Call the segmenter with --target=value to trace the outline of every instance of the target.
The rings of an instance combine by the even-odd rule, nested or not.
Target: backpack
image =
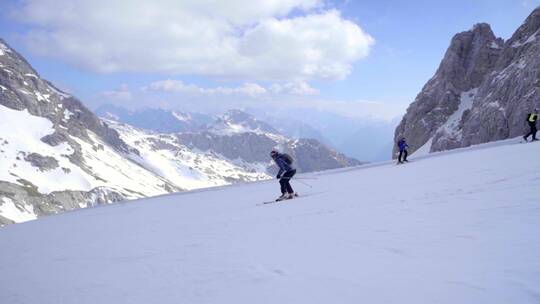
[[[289,154],[285,153],[283,153],[282,156],[281,156],[284,161],[289,165],[291,165],[293,163],[293,159]]]

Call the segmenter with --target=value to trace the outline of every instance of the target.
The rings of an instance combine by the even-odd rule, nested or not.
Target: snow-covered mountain
[[[0,225],[96,204],[127,199],[131,199],[179,191],[184,188],[143,167],[130,159],[137,156],[138,152],[121,140],[117,132],[111,129],[84,106],[74,97],[61,91],[45,80],[14,50],[9,47],[4,41],[0,41]]]
[[[323,144],[316,139],[292,138],[286,136],[269,124],[244,111],[233,109],[212,118],[210,122],[202,124],[189,113],[183,113],[185,117],[191,117],[190,121],[192,126],[200,124],[191,131],[160,133],[161,137],[175,138],[178,145],[186,146],[188,150],[197,151],[217,155],[233,164],[244,163],[240,166],[255,168],[262,174],[275,171],[269,164],[269,151],[275,147],[290,154],[295,158],[297,168],[302,172],[307,172],[359,165],[363,163],[348,157]],[[147,109],[138,111],[136,117],[145,117],[151,121],[156,121],[165,113],[181,113],[177,111]],[[128,123],[129,118],[124,122],[125,115],[118,115],[111,117],[110,112],[102,112],[105,118],[114,118],[113,122],[108,120],[112,127],[124,137],[125,128],[118,128],[124,124],[115,124],[114,121]],[[138,129],[138,133],[156,134],[149,130]],[[154,131],[159,131],[161,128],[150,128]],[[132,133],[125,136],[135,138]],[[141,142],[133,139],[131,143]],[[117,109],[116,113],[123,112]],[[140,121],[137,125],[143,125]]]
[[[395,133],[395,138],[403,136],[407,138],[412,151],[420,149],[424,152],[441,151],[523,135],[527,127],[525,122],[526,114],[531,112],[535,107],[540,107],[540,56],[540,7],[537,7],[507,42],[496,37],[488,24],[477,24],[471,30],[457,34],[453,39],[435,75],[428,82],[408,109]]]
[[[259,204],[276,197],[278,190],[276,181],[266,181],[144,199],[131,203],[81,210],[0,229],[0,243],[9,244],[0,250],[0,303],[50,304],[63,303],[360,303],[488,303],[492,304],[537,303],[540,292],[540,247],[538,195],[540,172],[536,166],[540,143],[518,144],[519,138],[507,141],[438,153],[398,166],[390,162],[355,168],[342,169],[309,175],[313,190],[293,180],[293,185],[302,197],[290,201],[264,205]]]
[[[300,172],[309,172],[361,165],[362,162],[339,153],[315,139],[292,139],[285,136],[268,124],[243,111],[237,110],[231,110],[216,119],[213,123],[208,125],[205,130],[198,132],[188,132],[176,134],[180,142],[193,149],[204,151],[211,151],[224,156],[229,159],[240,159],[252,163],[267,162],[269,151],[275,148],[290,154],[295,160],[295,165]]]
[[[217,119],[198,114],[156,110],[142,113],[122,113],[117,109],[109,108],[105,116],[116,120],[129,119],[150,127],[185,132],[177,134],[156,133],[109,120],[101,120],[74,97],[58,89],[44,79],[14,50],[0,39],[0,225],[26,221],[41,216],[94,205],[158,195],[192,189],[265,179],[270,177],[271,164],[268,153],[272,148],[282,147],[298,158],[298,169],[305,172],[360,164],[314,141],[286,139],[270,126],[240,111],[230,111]]]
[[[128,199],[133,199],[198,188],[264,179],[270,177],[265,171],[268,166],[268,158],[265,164],[253,163],[227,159],[214,153],[191,151],[175,139],[164,135],[153,134],[111,122],[120,131],[122,136],[93,114],[74,97],[61,91],[45,80],[14,50],[9,47],[4,41],[0,41],[0,160],[0,225],[34,219],[41,216],[84,207]],[[175,112],[177,121],[186,118]]]
[[[217,134],[221,134],[225,135],[245,133],[248,132],[260,134],[270,134],[281,135],[279,131],[267,123],[257,119],[253,116],[243,111],[234,109],[228,111],[222,115],[217,117],[214,122],[207,125],[205,130]]]
[[[179,140],[178,136],[174,134],[153,133],[147,130],[135,128],[129,125],[112,121],[108,121],[109,126],[116,130],[128,145],[137,149],[140,153],[129,155],[132,160],[150,171],[155,173],[176,185],[181,185],[185,189],[190,190],[194,189],[270,178],[266,171],[269,164],[268,156],[259,162],[248,162],[239,158],[230,159],[212,151],[202,151],[189,148]]]

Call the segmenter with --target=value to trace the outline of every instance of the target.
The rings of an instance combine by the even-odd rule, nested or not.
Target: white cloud
[[[177,75],[198,75],[239,79],[281,81],[306,81],[314,79],[341,79],[349,74],[355,61],[367,56],[374,40],[356,24],[343,18],[337,10],[325,10],[323,0],[236,0],[222,1],[200,0],[156,0],[152,1],[134,0],[75,0],[66,2],[53,0],[26,0],[15,14],[20,21],[31,25],[31,30],[24,35],[29,49],[41,55],[58,58],[81,67],[100,72],[113,72],[124,71],[158,73]]]
[[[257,97],[270,96],[270,94],[277,95],[316,95],[320,92],[311,86],[306,82],[301,81],[281,83],[283,84],[276,83],[271,85],[267,88],[255,83],[245,83],[237,87],[227,87],[221,86],[213,88],[206,88],[191,84],[187,84],[180,80],[167,79],[153,82],[148,85],[141,88],[142,92],[159,91],[157,92],[175,93],[196,96],[200,96],[204,97],[209,96],[221,96],[240,95],[254,98]]]
[[[319,94],[319,90],[312,87],[306,82],[302,81],[298,81],[294,82],[289,82],[282,84],[273,84],[270,88],[271,91],[276,94],[300,95],[315,95]]]
[[[124,101],[128,101],[132,99],[132,94],[130,90],[129,89],[128,85],[124,84],[122,84],[119,89],[101,92],[99,95],[109,100]]]
[[[198,96],[233,95],[245,95],[251,97],[255,97],[266,94],[267,90],[263,87],[254,83],[245,83],[238,87],[227,87],[205,88],[192,84],[186,84],[182,81],[168,79],[154,82],[149,85],[142,88],[143,91],[157,91],[186,94]]]

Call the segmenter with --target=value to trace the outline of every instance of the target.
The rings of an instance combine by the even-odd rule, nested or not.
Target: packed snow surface
[[[278,186],[276,180],[164,196],[108,206],[85,209],[15,225],[0,230],[0,243],[5,244],[0,251],[0,303],[329,303],[538,303],[540,299],[540,178],[540,143],[521,144],[510,141],[433,154],[415,159],[405,166],[386,163],[309,175],[318,179],[293,180],[293,185],[303,197],[286,202],[263,205],[258,204],[278,196]],[[314,188],[305,187],[300,181],[310,183]]]

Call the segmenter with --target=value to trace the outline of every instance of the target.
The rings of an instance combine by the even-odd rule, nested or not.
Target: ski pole
[[[300,183],[310,188],[314,188],[312,186],[298,179],[294,179],[296,180]]]

